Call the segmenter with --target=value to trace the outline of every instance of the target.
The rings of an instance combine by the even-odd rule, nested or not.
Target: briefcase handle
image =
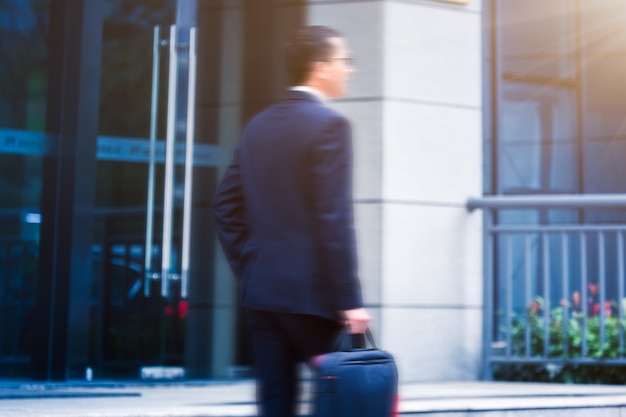
[[[368,328],[365,333],[357,334],[351,334],[347,325],[340,331],[335,340],[333,351],[346,351],[367,349],[367,343],[368,341],[372,349],[378,349],[372,334]]]

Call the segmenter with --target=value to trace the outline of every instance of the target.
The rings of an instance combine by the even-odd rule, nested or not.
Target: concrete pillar
[[[479,378],[482,336],[482,221],[480,213],[467,213],[464,203],[468,197],[482,194],[481,1],[473,0],[464,5],[424,0],[308,0],[308,23],[328,25],[341,31],[346,37],[355,59],[356,68],[349,97],[332,104],[353,121],[355,156],[355,200],[360,269],[367,304],[374,317],[373,329],[381,347],[396,354],[402,381],[469,380]]]

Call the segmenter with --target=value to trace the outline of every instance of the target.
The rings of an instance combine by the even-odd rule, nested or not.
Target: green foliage
[[[510,328],[511,356],[516,359],[544,359],[545,363],[499,363],[494,366],[494,378],[499,379],[520,381],[590,383],[626,383],[626,374],[623,366],[602,362],[608,359],[619,359],[624,353],[624,346],[620,347],[620,332],[626,345],[626,319],[618,316],[617,302],[609,301],[604,303],[602,315],[600,304],[594,302],[594,297],[597,293],[597,286],[590,285],[589,305],[584,308],[580,306],[580,297],[576,292],[573,296],[574,304],[563,300],[558,307],[553,308],[546,314],[544,298],[536,297],[528,308],[524,316],[513,316]],[[504,325],[501,329],[504,335],[510,330]],[[592,362],[580,363],[581,359]]]
[[[588,364],[558,363],[539,364],[533,363],[499,363],[493,366],[493,371],[494,379],[508,381],[537,382],[572,383],[585,384],[626,384],[626,374],[624,366],[601,364]]]

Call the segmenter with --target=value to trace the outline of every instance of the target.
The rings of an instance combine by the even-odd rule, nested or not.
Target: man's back
[[[342,116],[325,106],[308,92],[289,91],[286,100],[274,105],[257,116],[245,127],[237,153],[237,160],[249,234],[240,256],[241,299],[243,308],[312,315],[336,319],[338,310],[360,303],[355,261],[355,247],[351,203],[351,153],[349,123]]]
[[[301,92],[290,92],[287,99],[270,107],[252,120],[243,132],[239,152],[242,179],[244,183],[244,193],[250,214],[251,228],[261,239],[281,240],[288,241],[295,238],[310,240],[313,236],[314,220],[312,216],[314,209],[314,195],[311,156],[315,141],[321,136],[322,131],[340,116],[306,94]]]

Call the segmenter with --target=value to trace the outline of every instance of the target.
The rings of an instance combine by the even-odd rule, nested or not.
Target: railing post
[[[586,236],[584,232],[580,232],[580,257],[581,279],[581,308],[583,313],[582,316],[583,324],[582,322],[581,341],[581,356],[583,359],[587,357],[587,330],[588,332],[587,324],[588,308],[587,297],[587,271],[586,244]]]
[[[484,220],[483,224],[484,232],[483,254],[484,270],[483,297],[483,355],[482,380],[492,380],[493,378],[490,360],[492,349],[494,310],[494,253],[496,236],[491,230],[494,223],[493,218],[494,214],[492,210],[484,210]]]
[[[620,321],[624,319],[624,309],[623,305],[624,295],[624,251],[623,232],[619,231],[617,234],[617,260],[618,272],[617,276],[618,282],[618,317]],[[624,327],[619,324],[619,344],[620,358],[624,358]]]
[[[506,278],[506,318],[507,328],[506,351],[506,355],[510,357],[513,353],[512,348],[512,322],[513,318],[512,314],[513,310],[513,284],[514,280],[513,257],[513,240],[510,235],[506,235],[506,270],[505,274]]]
[[[543,310],[544,318],[543,328],[544,334],[544,339],[543,354],[546,359],[549,355],[550,345],[550,334],[549,329],[551,318],[550,286],[550,250],[549,246],[550,242],[548,233],[541,233],[541,240],[543,263],[543,282],[544,312]]]
[[[567,235],[564,233],[561,234],[561,260],[562,276],[563,298],[565,302],[563,306],[563,324],[562,328],[563,336],[563,354],[566,358],[569,353],[569,345],[567,336],[569,319],[570,308],[569,299],[569,270],[568,259],[569,255],[568,248]]]
[[[524,307],[524,311],[526,319],[525,334],[525,357],[529,359],[532,355],[531,336],[531,327],[529,309],[532,302],[532,288],[531,257],[531,236],[527,233],[524,237],[525,247],[524,245],[525,273],[525,285],[524,296],[525,302]]]
[[[600,328],[600,349],[604,352],[605,344],[605,335],[606,317],[605,313],[606,291],[606,286],[605,279],[606,275],[605,260],[605,236],[603,232],[598,232],[598,285],[599,291],[598,295]]]

